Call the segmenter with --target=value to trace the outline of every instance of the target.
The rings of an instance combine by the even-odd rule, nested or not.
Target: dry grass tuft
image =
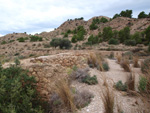
[[[104,60],[102,55],[98,53],[90,53],[88,60],[88,63],[90,67],[96,67],[98,70],[103,71],[104,71],[103,66],[103,64]]]
[[[139,58],[137,57],[133,57],[133,67],[137,67],[136,68],[140,67],[139,62],[138,64]]]
[[[102,93],[99,93],[102,95],[100,95],[102,99],[102,101],[104,105],[104,111],[105,109],[104,113],[114,113],[114,94],[112,90],[111,91],[107,83],[106,84],[106,88],[100,88],[102,89]]]
[[[125,58],[121,61],[120,65],[121,63],[122,69],[123,67],[126,72],[131,72],[129,61],[129,60]]]
[[[118,64],[120,64],[122,57],[121,55],[118,55],[116,56]]]
[[[132,72],[131,72],[127,79],[127,82],[128,90],[130,90],[134,91],[135,89],[135,74]]]
[[[70,91],[70,87],[68,81],[69,80],[63,79],[62,80],[58,80],[55,85],[56,85],[55,91],[61,99],[63,102],[65,108],[68,108],[66,109],[72,112],[74,112],[76,110],[76,106],[74,104],[74,98],[72,92]]]

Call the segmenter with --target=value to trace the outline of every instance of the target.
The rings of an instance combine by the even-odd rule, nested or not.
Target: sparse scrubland
[[[0,37],[0,107],[0,113],[76,113],[99,113],[135,113],[139,112],[144,113],[149,113],[150,99],[150,15],[142,11],[138,16],[138,19],[132,17],[132,10],[120,11],[120,14],[115,14],[112,19],[104,16],[99,17],[95,17],[85,22],[83,17],[80,18],[69,19],[58,28],[51,32],[44,32],[40,34],[33,35],[29,35],[25,33],[17,33],[9,34],[3,37]]]

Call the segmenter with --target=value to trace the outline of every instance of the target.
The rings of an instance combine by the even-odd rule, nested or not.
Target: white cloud
[[[5,34],[13,32],[24,32],[26,31],[28,33],[39,32],[45,29],[49,29],[58,27],[63,22],[68,19],[79,17],[85,17],[86,20],[94,16],[105,15],[103,16],[108,16],[112,17],[115,13],[119,13],[122,10],[131,9],[135,10],[136,13],[133,15],[136,16],[139,12],[140,11],[146,11],[150,10],[148,4],[150,4],[150,0],[127,0],[123,2],[124,1],[116,0],[81,0],[31,0],[1,0],[0,3],[0,12],[1,16],[0,21],[0,32],[1,34]]]

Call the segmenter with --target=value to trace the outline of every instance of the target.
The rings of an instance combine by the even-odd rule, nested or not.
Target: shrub
[[[139,82],[139,90],[143,92],[146,91],[147,81],[147,79],[143,76],[141,76]]]
[[[90,44],[95,44],[99,43],[99,37],[97,36],[90,35],[88,39],[88,42],[92,43]]]
[[[125,45],[131,46],[135,46],[136,45],[136,41],[134,40],[127,40],[123,43],[125,43]]]
[[[143,73],[147,73],[148,70],[150,70],[150,58],[148,58],[144,60],[141,65],[141,70]]]
[[[138,17],[139,19],[142,18],[147,18],[148,15],[144,13],[146,12],[143,11],[139,13]]]
[[[150,44],[149,42],[148,48],[148,52],[150,52]]]
[[[125,27],[125,28],[119,31],[119,40],[122,44],[125,40],[129,40],[130,38],[130,28],[129,27]]]
[[[35,77],[29,76],[27,75],[27,71],[22,69],[21,67],[13,66],[11,66],[11,67],[3,69],[4,68],[0,67],[0,112],[5,113],[39,113],[43,113],[42,103],[41,102],[40,97],[36,89],[36,82],[34,78]]]
[[[114,52],[111,52],[109,56],[108,57],[108,58],[113,59],[114,59]]]
[[[83,83],[87,83],[89,85],[93,85],[98,84],[98,83],[96,75],[95,75],[92,77],[91,78],[88,74],[82,81]]]
[[[110,27],[105,27],[103,30],[103,34],[102,34],[104,42],[105,41],[107,41],[113,37],[113,35],[112,28]]]
[[[150,35],[150,31],[149,33],[150,29],[150,26],[148,26],[144,32],[145,33],[145,37],[147,42],[150,42],[150,37],[149,39]]]
[[[1,44],[6,44],[7,42],[6,41],[2,41]]]
[[[25,39],[22,37],[21,37],[17,39],[19,42],[25,42]]]
[[[51,46],[56,48],[57,47],[61,44],[60,43],[61,39],[59,38],[53,38],[50,43]]]
[[[122,81],[118,81],[115,85],[115,88],[118,90],[123,91],[127,91],[127,85],[122,83]]]
[[[95,30],[99,27],[94,23],[93,23],[89,26],[90,28],[90,30]]]
[[[109,21],[105,18],[103,16],[100,20],[100,22],[105,23]]]
[[[93,94],[86,90],[82,90],[84,91],[76,91],[76,92],[74,96],[74,102],[75,104],[78,109],[82,108],[86,106],[90,103],[92,98],[94,97]]]
[[[106,71],[109,71],[110,67],[109,69],[109,66],[107,62],[103,62],[102,65],[103,65],[103,69]]]
[[[64,36],[64,38],[68,37],[68,33],[65,33]]]
[[[70,77],[72,78],[70,79],[75,79],[79,81],[80,82],[82,82],[84,78],[85,79],[89,74],[88,75],[89,68],[84,68],[86,69],[78,69],[73,71]]]
[[[59,45],[60,49],[66,48],[64,49],[70,49],[72,45],[71,46],[71,41],[70,41],[67,39],[62,39],[61,41],[60,39],[60,44]]]
[[[14,60],[16,66],[20,65],[20,62],[18,58],[15,58],[15,62]]]
[[[108,43],[114,45],[115,45],[119,44],[118,40],[113,38],[111,38]]]
[[[31,42],[42,41],[42,37],[32,35],[31,37],[30,35],[30,40]]]

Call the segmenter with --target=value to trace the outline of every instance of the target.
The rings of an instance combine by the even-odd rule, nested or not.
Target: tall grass
[[[131,72],[127,79],[128,92],[130,90],[135,91],[135,76],[134,72]]]
[[[121,63],[120,63],[123,69],[127,72],[131,72],[130,63],[129,65],[129,60],[127,58],[123,58],[125,59],[122,59]]]
[[[117,59],[117,63],[120,64],[122,57],[121,55],[117,55],[116,57]]]
[[[67,79],[60,79],[62,80],[58,80],[55,85],[56,85],[55,91],[59,96],[63,102],[63,104],[66,106],[63,106],[67,108],[67,110],[69,110],[70,112],[74,112],[76,110],[76,106],[74,104],[74,98],[72,92],[70,91],[70,87]]]
[[[106,88],[105,86],[103,89],[101,85],[100,87],[102,91],[100,94],[100,96],[101,96],[104,107],[104,113],[114,113],[114,94],[112,90],[111,91],[108,85],[107,81],[105,81],[106,83],[105,82],[106,86],[105,84]]]
[[[133,67],[137,67],[136,68],[140,67],[139,62],[138,64],[139,58],[135,56],[134,58],[133,56]]]

